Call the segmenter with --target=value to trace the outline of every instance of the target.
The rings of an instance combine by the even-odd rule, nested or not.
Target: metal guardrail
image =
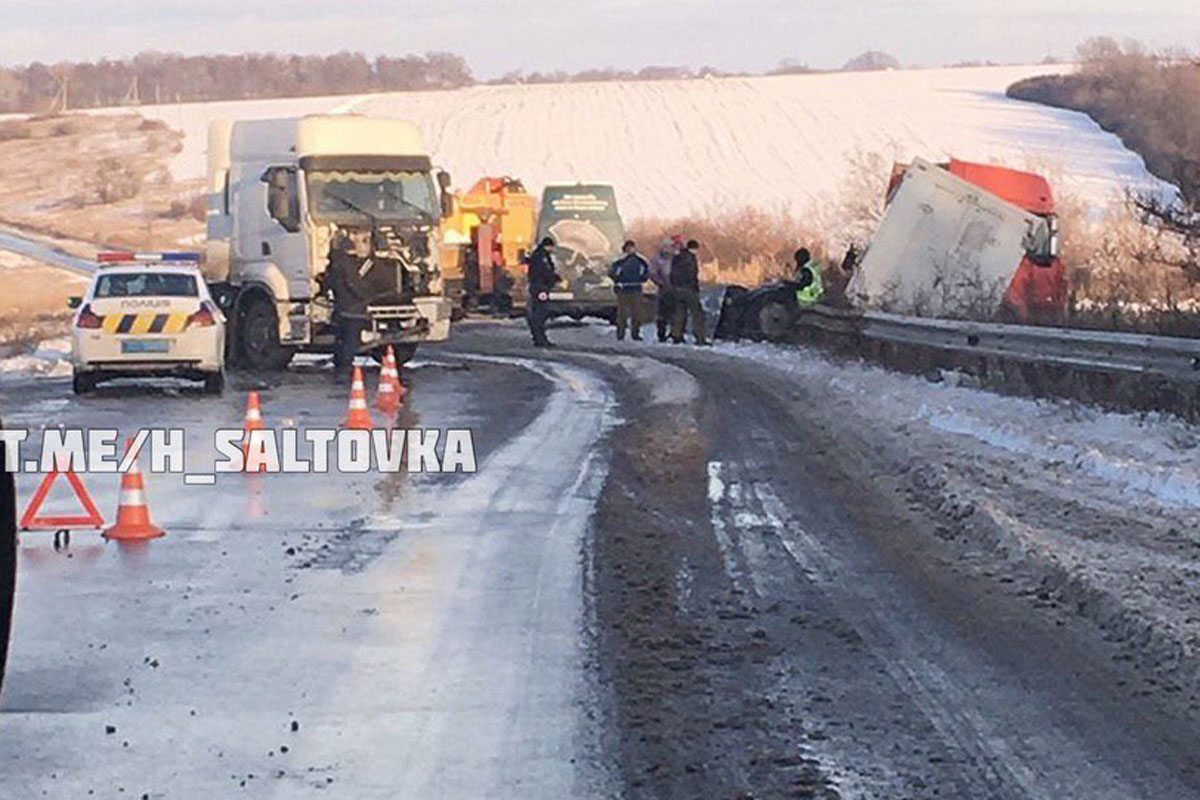
[[[801,311],[799,323],[802,327],[843,335],[961,354],[1071,367],[1089,370],[1164,377],[1174,381],[1200,384],[1200,339],[1138,334],[920,318],[870,311],[853,311],[818,307]]]

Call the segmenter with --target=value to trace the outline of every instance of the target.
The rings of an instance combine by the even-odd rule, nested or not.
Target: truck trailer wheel
[[[247,300],[240,308],[236,328],[240,349],[239,353],[243,366],[256,371],[275,371],[285,369],[295,354],[293,350],[282,345],[279,339],[277,314],[274,303],[259,294]]]
[[[15,492],[13,474],[7,470],[0,470],[0,687],[2,689],[8,649],[14,600],[16,565],[16,523]],[[4,445],[0,442],[0,457],[4,456]]]

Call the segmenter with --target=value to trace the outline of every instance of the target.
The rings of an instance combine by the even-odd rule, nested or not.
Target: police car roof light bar
[[[98,263],[110,265],[123,264],[181,263],[199,263],[203,261],[203,254],[196,252],[136,252],[106,251],[98,253],[97,258]]]

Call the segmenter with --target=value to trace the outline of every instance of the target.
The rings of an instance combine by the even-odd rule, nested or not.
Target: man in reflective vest
[[[796,271],[797,269],[796,281],[798,285],[796,292],[796,298],[798,305],[802,308],[810,307],[820,302],[824,294],[824,288],[821,267],[819,263],[812,259],[810,252],[805,248],[801,248],[795,252]]]

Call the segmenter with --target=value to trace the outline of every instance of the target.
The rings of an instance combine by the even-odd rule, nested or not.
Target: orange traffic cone
[[[251,431],[260,430],[264,428],[264,424],[262,418],[260,398],[258,391],[249,391],[244,421],[245,437],[243,443],[244,464],[248,464],[251,439]],[[260,459],[257,471],[266,471],[266,464]],[[246,471],[250,471],[247,467]]]
[[[400,392],[400,383],[394,356],[393,348],[389,344],[387,348],[381,369],[377,392],[375,407],[386,414],[396,411],[402,403],[402,396]]]
[[[166,533],[151,522],[145,497],[143,476],[135,458],[130,468],[122,477],[120,497],[116,523],[104,531],[103,536],[107,539],[121,541],[136,541],[162,537]],[[132,447],[133,439],[128,439],[127,450]]]
[[[361,368],[355,364],[353,372],[347,418],[343,424],[344,428],[359,430],[373,430],[373,423],[367,405],[365,388]]]

